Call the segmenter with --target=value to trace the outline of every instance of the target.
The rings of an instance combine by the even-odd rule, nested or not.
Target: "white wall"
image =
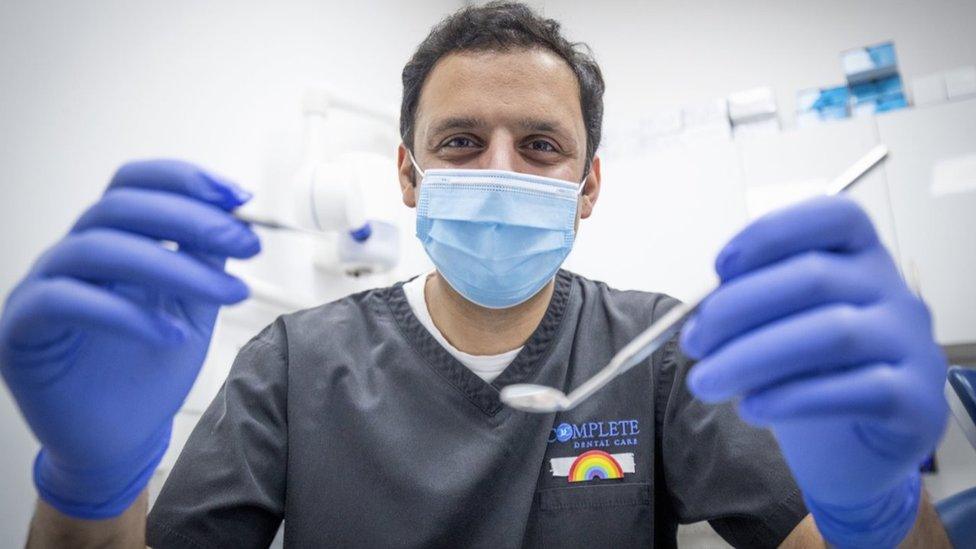
[[[5,296],[39,253],[59,238],[78,214],[100,194],[115,167],[130,158],[169,156],[197,161],[254,189],[274,187],[288,178],[301,150],[300,98],[306,84],[325,83],[371,103],[399,108],[401,67],[434,22],[460,5],[457,1],[433,0],[403,4],[395,1],[203,2],[184,1],[40,2],[24,0],[0,2],[0,250],[0,295]],[[5,449],[0,455],[0,531],[13,547],[23,541],[35,496],[29,473],[36,446],[4,387],[0,392],[0,437]],[[389,193],[397,193],[393,162]]]

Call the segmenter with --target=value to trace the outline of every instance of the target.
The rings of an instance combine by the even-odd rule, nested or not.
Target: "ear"
[[[409,157],[407,148],[401,143],[398,147],[398,153],[397,157],[398,167],[398,174],[401,190],[403,203],[410,208],[416,207],[416,194],[418,190],[416,183],[416,171]]]
[[[581,204],[580,209],[580,217],[583,219],[588,218],[591,214],[599,195],[601,186],[601,162],[599,156],[594,156],[589,172],[584,182],[584,187],[580,199]]]

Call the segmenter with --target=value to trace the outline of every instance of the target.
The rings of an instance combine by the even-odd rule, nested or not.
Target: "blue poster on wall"
[[[902,81],[898,68],[897,59],[893,42],[885,43],[844,51],[841,55],[843,67],[851,96],[851,111],[853,115],[874,114],[907,107],[908,103],[904,93]]]

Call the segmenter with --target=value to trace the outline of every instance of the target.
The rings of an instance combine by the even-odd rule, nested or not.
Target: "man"
[[[708,521],[728,542],[741,546],[843,546],[946,545],[945,533],[919,485],[918,463],[934,448],[944,424],[944,360],[933,341],[926,309],[905,287],[862,211],[846,200],[815,200],[756,221],[729,243],[716,262],[722,282],[678,340],[570,412],[542,415],[519,413],[498,402],[500,387],[534,381],[570,390],[598,370],[618,349],[676,302],[660,294],[619,291],[559,269],[581,220],[590,216],[599,196],[603,78],[593,59],[560,36],[558,25],[515,3],[462,9],[436,26],[404,69],[399,177],[404,204],[418,209],[417,233],[437,268],[433,273],[280,318],[243,347],[222,389],[191,436],[146,522],[145,486],[167,445],[171,422],[202,362],[219,305],[245,299],[246,287],[222,271],[225,257],[250,257],[260,250],[255,234],[227,214],[250,197],[233,185],[184,162],[156,161],[127,164],[117,172],[103,198],[83,215],[66,238],[43,256],[8,300],[0,329],[3,375],[42,446],[33,473],[40,497],[28,545],[101,545],[172,547],[260,547],[268,544],[284,519],[286,544],[298,546],[673,546],[678,522]],[[179,252],[163,248],[159,241],[178,242]]]

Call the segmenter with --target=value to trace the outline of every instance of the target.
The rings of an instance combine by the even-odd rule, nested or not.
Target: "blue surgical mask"
[[[442,277],[467,300],[487,308],[507,308],[524,302],[541,290],[554,276],[572,248],[575,236],[574,227],[579,196],[584,184],[509,171],[476,169],[439,169],[421,170],[411,154],[410,159],[423,178],[417,208],[416,234]]]

